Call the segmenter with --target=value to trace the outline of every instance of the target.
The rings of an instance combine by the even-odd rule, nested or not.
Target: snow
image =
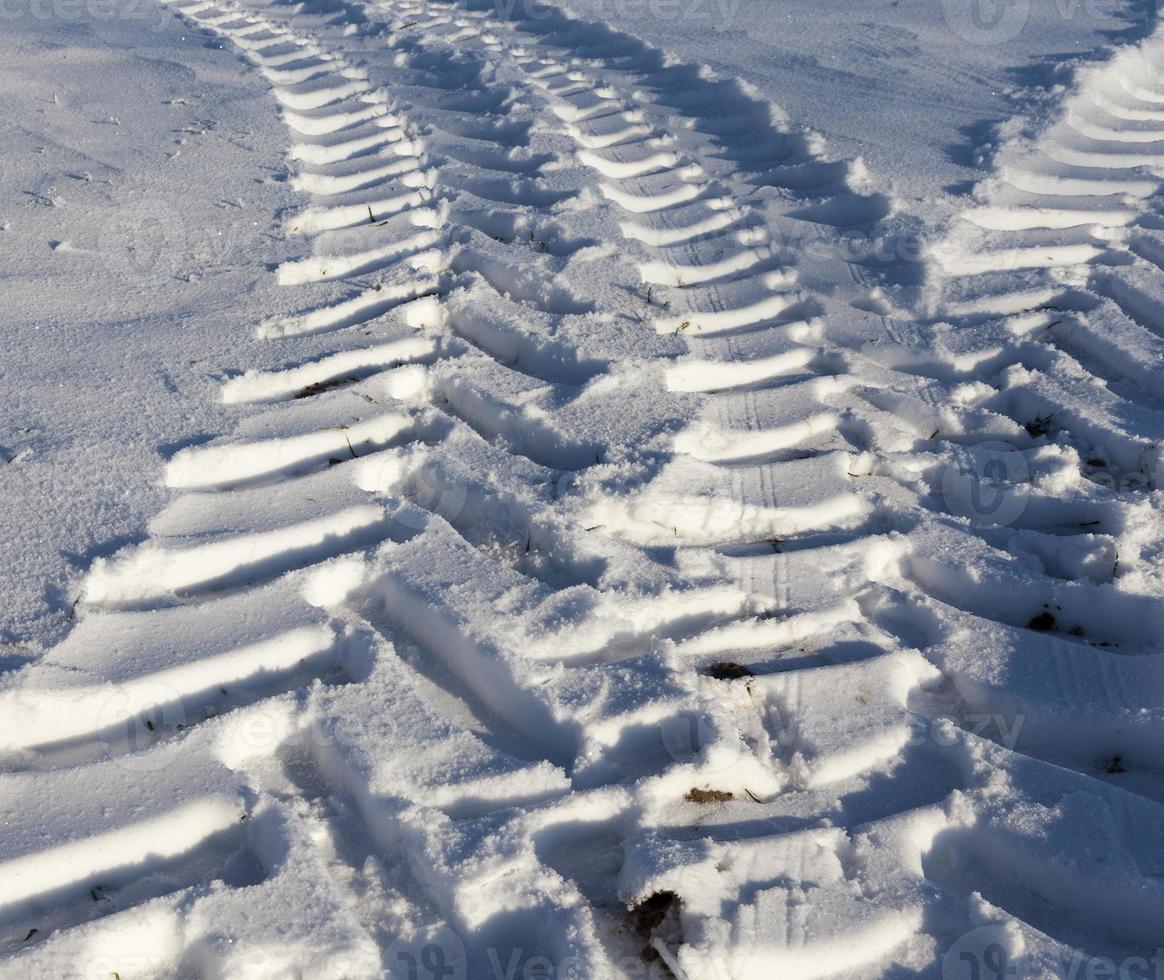
[[[487,4],[484,0],[133,0],[112,17],[94,10],[6,15],[0,97],[13,130],[0,175],[7,343],[1,353],[5,562],[0,646],[0,977],[238,978],[759,977],[1152,977],[1164,966],[1164,806],[1160,650],[1164,627],[1160,446],[1164,431],[1160,214],[1164,38],[1145,5],[1019,0],[990,21],[975,4],[650,3]]]
[[[281,301],[272,282],[254,275],[254,266],[281,256],[283,246],[270,238],[274,212],[291,202],[278,176],[286,143],[280,125],[261,108],[267,97],[263,82],[151,3],[118,4],[119,17],[103,13],[71,20],[14,16],[5,20],[0,99],[12,127],[4,158],[0,245],[5,273],[5,338],[0,363],[6,393],[0,471],[5,505],[0,512],[5,547],[0,657],[22,658],[64,637],[72,625],[68,612],[78,594],[77,579],[93,558],[141,536],[145,524],[162,504],[160,446],[174,448],[232,425],[218,405],[217,384],[247,340],[229,321],[228,311],[257,310]],[[51,241],[69,242],[69,249],[50,250]],[[253,346],[256,365],[268,355]]]

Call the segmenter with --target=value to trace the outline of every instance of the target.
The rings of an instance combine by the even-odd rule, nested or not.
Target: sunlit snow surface
[[[0,678],[0,976],[18,978],[848,978],[1157,977],[1164,969],[1164,693],[1159,444],[1164,433],[1164,46],[1146,15],[1090,10],[1052,35],[1080,50],[1046,71],[1023,29],[1056,21],[1045,5],[995,27],[949,2],[920,14],[860,7],[868,31],[795,2],[719,12],[700,58],[696,18],[633,19],[628,9],[382,0],[185,0],[85,27],[24,19],[11,42],[27,71],[6,201],[12,338],[2,374],[15,423],[1,438],[13,544]],[[107,83],[98,97],[66,66],[58,92],[33,52],[51,37],[62,66],[80,60]],[[948,68],[926,126],[892,121]],[[787,45],[816,31],[820,42],[798,88]],[[852,113],[858,76],[882,127]],[[763,17],[788,29],[760,60]]]

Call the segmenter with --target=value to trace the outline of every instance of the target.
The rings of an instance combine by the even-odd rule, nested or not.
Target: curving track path
[[[268,81],[288,129],[289,163],[303,206],[284,221],[303,254],[274,273],[302,299],[300,313],[250,326],[286,351],[285,369],[232,376],[221,395],[239,410],[234,434],[178,453],[166,470],[174,495],[143,543],[91,568],[75,633],[0,689],[0,976],[167,977],[565,976],[826,977],[988,976],[1000,964],[1032,977],[1152,953],[1164,930],[1164,832],[1161,535],[1156,470],[1164,410],[1164,220],[1155,205],[1164,150],[1164,53],[1153,39],[1083,73],[1055,126],[1001,150],[995,174],[922,264],[899,257],[904,219],[863,173],[739,84],[673,61],[634,38],[545,9],[373,0],[300,5],[196,0],[170,6],[236,47]],[[859,258],[846,244],[856,233],[894,258]]]

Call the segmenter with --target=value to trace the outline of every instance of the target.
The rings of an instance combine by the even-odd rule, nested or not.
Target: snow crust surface
[[[1146,13],[1097,5],[1075,19],[1039,4],[1006,43],[976,44],[963,9],[866,12],[872,29],[829,32],[853,7],[746,6],[715,31],[585,0],[568,7],[439,0],[144,0],[111,18],[14,19],[0,89],[19,125],[4,155],[6,336],[4,647],[0,648],[0,977],[162,978],[845,978],[1158,977],[1164,967],[1164,707],[1160,441],[1164,432],[1163,39]],[[1040,26],[1080,49],[1042,81]],[[926,123],[908,108],[949,67]],[[871,46],[848,76],[827,59]],[[891,120],[861,118],[856,87]],[[1010,95],[983,94],[1013,68]]]

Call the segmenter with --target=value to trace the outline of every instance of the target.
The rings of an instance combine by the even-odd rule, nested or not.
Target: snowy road
[[[742,84],[670,58],[629,35],[555,10],[415,0],[344,0],[315,6],[182,0],[171,7],[249,60],[282,113],[297,206],[282,219],[301,256],[271,272],[297,310],[237,326],[279,350],[274,371],[239,362],[220,395],[238,418],[232,436],[178,450],[164,471],[172,496],[142,542],[92,564],[71,635],[37,661],[0,678],[0,977],[405,977],[966,978],[1163,975],[1164,955],[1164,667],[1164,537],[1157,477],[1164,418],[1164,38],[1126,46],[1058,92],[1057,123],[1034,132],[1015,126],[988,177],[937,241],[867,173]]]

